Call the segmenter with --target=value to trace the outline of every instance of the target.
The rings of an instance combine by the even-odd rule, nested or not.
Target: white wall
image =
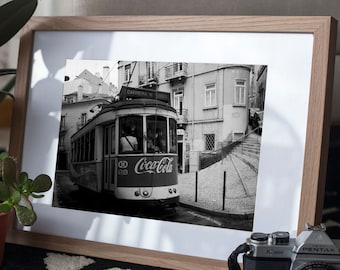
[[[38,7],[35,15],[42,16],[47,16],[100,15],[288,15],[323,15],[332,16],[340,21],[340,0],[289,0],[285,1],[279,0],[177,0],[101,0],[39,0]],[[333,94],[332,121],[334,123],[340,122],[340,106],[336,106],[340,101],[340,27],[338,27],[338,35],[334,90]],[[0,68],[7,63],[9,67],[15,67],[17,61],[18,41],[19,37],[15,37],[9,44],[4,47],[0,48]],[[9,0],[0,0],[1,5]]]

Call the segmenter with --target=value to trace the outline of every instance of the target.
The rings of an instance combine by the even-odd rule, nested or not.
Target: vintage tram
[[[176,121],[177,117],[176,110],[170,106],[170,94],[165,92],[128,87],[123,86],[117,98],[112,103],[103,105],[101,111],[98,113],[71,137],[71,143],[72,155],[70,169],[71,180],[79,186],[101,193],[110,193],[118,199],[144,203],[154,205],[177,205],[179,198],[177,171],[177,144]]]

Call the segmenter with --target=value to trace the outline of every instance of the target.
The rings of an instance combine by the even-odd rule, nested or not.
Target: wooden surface
[[[82,240],[32,233],[21,231],[11,231],[7,237],[7,242],[45,248],[53,250],[82,255],[115,260],[127,262],[174,269],[193,270],[193,269],[210,270],[223,270],[227,269],[227,253],[226,256],[226,261],[222,261],[196,257],[156,251],[106,244]]]
[[[270,32],[275,33],[279,32],[316,33],[320,30],[322,32],[331,26],[331,17],[317,16],[306,17],[302,16],[283,17],[279,16],[70,16],[68,17],[58,16],[56,17],[34,17],[25,28],[26,33],[32,30],[48,30],[79,31],[86,30],[93,31],[108,30],[112,31],[127,30],[138,30],[181,31],[198,31],[243,32]]]
[[[18,66],[18,74],[15,93],[16,98],[11,135],[10,152],[17,157],[20,163],[23,143],[23,138],[28,90],[30,79],[30,72],[32,44],[34,30],[64,31],[103,30],[113,31],[117,30],[164,31],[214,31],[229,32],[310,33],[314,35],[311,84],[307,128],[299,219],[298,231],[302,230],[306,222],[313,224],[319,223],[321,219],[327,162],[328,138],[330,123],[331,103],[335,49],[336,22],[330,17],[293,17],[249,16],[127,16],[110,17],[34,17],[25,28],[21,39]],[[38,236],[13,229],[10,234],[8,241],[71,252],[110,258],[118,256],[120,260],[125,259],[129,261],[157,266],[160,262],[162,267],[168,267],[174,269],[225,269],[225,263],[209,259],[190,257],[179,255],[134,249],[78,240],[63,239],[59,237],[47,236]]]
[[[332,92],[334,75],[336,37],[337,25],[334,20],[327,24],[322,24],[314,31],[314,42],[309,105],[308,116],[306,139],[305,156],[301,196],[299,222],[299,232],[302,231],[306,223],[317,225],[322,221],[322,213],[324,201],[324,194],[326,181],[327,163],[328,156],[331,115]]]

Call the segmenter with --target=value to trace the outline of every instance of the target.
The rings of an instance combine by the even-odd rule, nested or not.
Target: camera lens
[[[274,232],[272,235],[275,244],[280,245],[288,244],[289,242],[289,236],[290,236],[288,232],[277,231],[279,232]]]
[[[304,265],[303,264],[302,268],[298,268],[298,269],[303,270],[334,270],[336,269],[332,266],[326,264],[320,263],[309,263]]]
[[[251,236],[251,240],[255,242],[267,242],[268,238],[268,235],[264,233],[252,233]]]

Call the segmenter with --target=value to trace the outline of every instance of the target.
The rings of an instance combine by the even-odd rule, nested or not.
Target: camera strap
[[[247,243],[243,243],[234,250],[231,254],[228,259],[228,269],[231,270],[241,270],[240,266],[238,263],[237,258],[239,254],[248,252],[250,249],[249,245]]]

